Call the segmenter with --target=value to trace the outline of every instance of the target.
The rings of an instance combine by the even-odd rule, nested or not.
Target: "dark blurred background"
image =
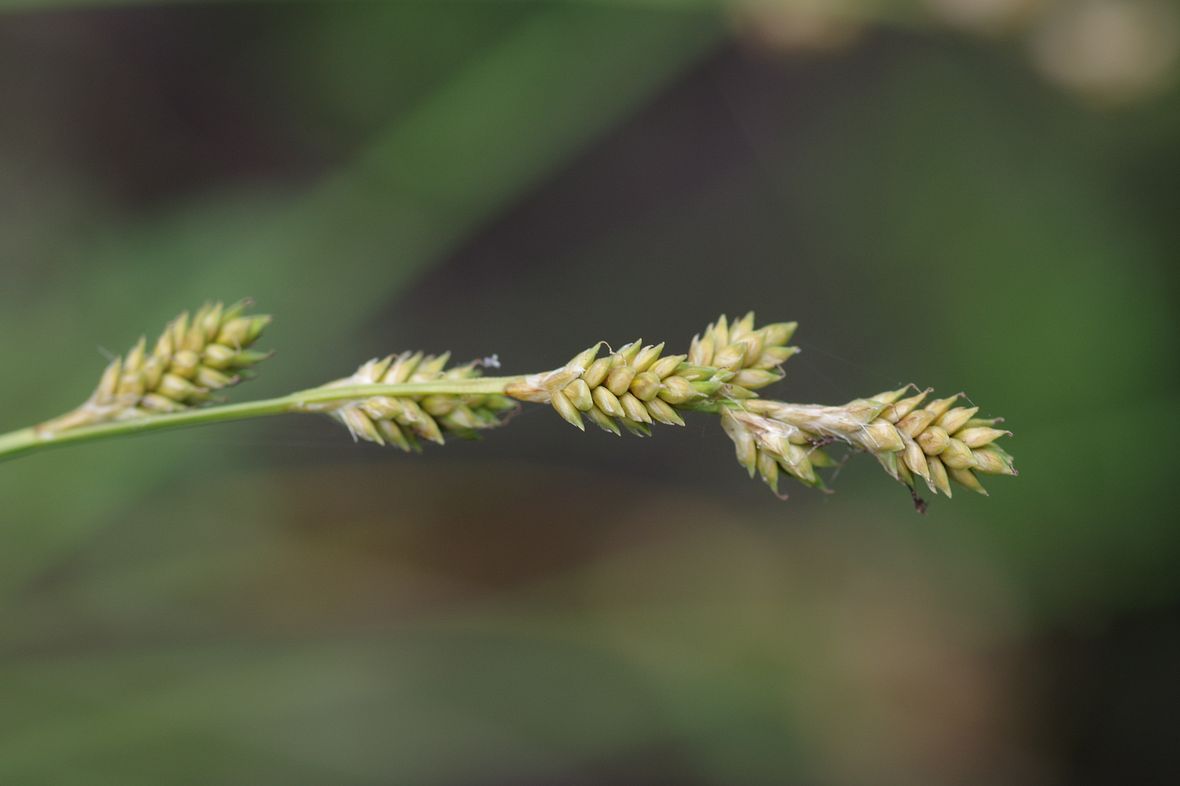
[[[1176,528],[1177,250],[1180,239],[1180,16],[1172,3],[1120,0],[382,2],[136,3],[0,0],[0,431],[49,418],[85,398],[109,354],[202,300],[250,295],[277,318],[264,343],[278,354],[234,400],[275,395],[346,374],[367,357],[404,349],[453,350],[460,359],[497,353],[509,374],[556,366],[595,340],[665,339],[677,349],[716,315],[755,309],[763,320],[799,319],[801,348],[776,396],[834,404],[909,382],[967,392],[987,413],[1007,416],[1021,477],[990,480],[991,497],[937,498],[924,517],[869,458],[849,461],[830,498],[797,486],[783,503],[739,470],[726,439],[707,416],[643,441],[577,432],[540,407],[477,443],[455,443],[417,457],[359,444],[325,419],[285,418],[83,446],[0,465],[0,784],[989,784],[1174,783],[1180,730],[1180,533]]]

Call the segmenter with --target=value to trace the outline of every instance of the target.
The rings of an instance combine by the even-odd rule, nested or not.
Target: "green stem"
[[[523,377],[483,377],[467,379],[395,384],[373,384],[314,388],[271,399],[187,410],[180,412],[81,427],[58,433],[40,431],[36,426],[0,435],[0,462],[39,450],[72,444],[205,424],[241,420],[274,415],[315,411],[315,405],[348,400],[357,400],[378,396],[402,397],[409,396],[503,394],[508,385]]]

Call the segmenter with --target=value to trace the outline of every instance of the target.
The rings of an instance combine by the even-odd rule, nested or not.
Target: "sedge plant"
[[[109,362],[92,394],[76,409],[35,426],[0,435],[0,461],[58,446],[180,427],[290,413],[322,414],[342,424],[353,438],[414,452],[427,443],[443,444],[448,436],[470,439],[505,422],[523,404],[547,405],[568,423],[584,431],[587,421],[610,433],[649,436],[656,425],[683,426],[686,413],[714,417],[734,446],[738,463],[753,477],[756,473],[779,497],[782,476],[827,491],[823,471],[840,465],[832,448],[872,455],[892,478],[907,487],[919,511],[926,507],[915,491],[919,479],[935,494],[952,495],[953,483],[985,495],[980,475],[1017,475],[1011,456],[996,442],[1011,433],[999,427],[1001,419],[978,417],[978,407],[959,405],[961,395],[929,400],[930,391],[907,386],[835,406],[787,403],[761,397],[762,390],[784,378],[782,367],[799,350],[789,344],[797,324],[786,322],[757,326],[753,312],[732,321],[723,316],[692,339],[685,354],[666,354],[664,344],[644,345],[639,339],[612,350],[602,341],[582,351],[558,368],[522,376],[484,376],[481,363],[451,364],[449,354],[402,353],[364,362],[352,375],[278,398],[226,404],[218,393],[247,379],[269,354],[254,348],[271,317],[249,313],[249,300],[230,305],[208,304],[169,323],[153,345],[141,338],[128,353]]]

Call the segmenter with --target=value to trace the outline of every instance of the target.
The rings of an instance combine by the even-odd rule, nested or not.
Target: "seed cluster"
[[[986,495],[977,474],[1017,474],[1010,455],[993,442],[1011,432],[995,428],[1000,419],[977,419],[978,407],[954,407],[959,396],[931,401],[922,406],[930,390],[906,397],[910,387],[835,407],[791,404],[758,398],[757,391],[783,378],[782,364],[799,350],[789,344],[797,323],[776,323],[757,328],[753,312],[732,321],[723,316],[692,339],[687,355],[663,355],[664,344],[643,346],[639,340],[599,358],[601,342],[571,359],[565,366],[508,385],[506,394],[524,401],[550,404],[561,417],[582,430],[585,418],[618,435],[620,426],[645,437],[652,422],[684,425],[678,409],[717,412],[722,428],[734,443],[738,461],[752,476],[756,471],[776,494],[783,472],[811,487],[826,488],[817,470],[838,464],[823,447],[837,442],[874,455],[890,475],[913,491],[917,475],[936,493],[951,494],[950,480]]]
[[[794,329],[794,323],[782,323],[755,329],[753,312],[730,325],[724,315],[693,340],[688,355],[663,355],[665,344],[645,345],[637,340],[599,358],[602,341],[579,354],[562,367],[546,373],[533,375],[506,388],[507,395],[525,401],[550,404],[561,417],[584,431],[584,417],[610,433],[621,434],[619,424],[635,435],[650,436],[650,424],[685,425],[678,409],[696,409],[715,401],[753,398],[753,391],[782,379],[779,365],[798,350],[786,345]]]
[[[407,452],[421,450],[420,439],[443,444],[445,432],[464,438],[475,438],[479,431],[501,425],[504,414],[517,406],[510,398],[493,394],[433,394],[421,396],[377,396],[331,404],[306,407],[310,411],[324,411],[344,425],[354,437],[384,445],[391,444]],[[447,369],[450,353],[437,356],[406,352],[366,362],[352,376],[323,386],[328,388],[369,384],[393,384],[472,379],[481,375],[475,362]]]
[[[752,478],[756,470],[776,495],[784,496],[778,490],[780,469],[809,486],[823,488],[823,481],[815,472],[816,467],[832,466],[835,462],[821,449],[822,439],[808,435],[793,425],[755,414],[747,409],[723,408],[720,412],[721,427],[735,444],[735,454],[740,465],[746,468]]]
[[[986,496],[977,474],[1017,475],[1011,455],[994,442],[1012,432],[996,428],[1000,418],[977,418],[978,406],[955,406],[960,395],[924,402],[931,391],[925,390],[904,398],[911,388],[907,387],[837,407],[789,404],[765,400],[745,401],[742,408],[723,412],[722,425],[735,444],[739,462],[752,474],[756,466],[765,481],[776,490],[779,468],[809,484],[819,485],[812,468],[831,462],[820,447],[838,441],[874,455],[892,477],[913,489],[915,475],[923,479],[933,493],[952,494],[950,480]]]
[[[75,410],[40,426],[41,433],[51,433],[104,422],[145,417],[155,413],[176,412],[208,402],[216,391],[234,385],[248,375],[250,368],[268,357],[269,353],[250,350],[270,321],[270,316],[245,314],[251,302],[243,300],[226,308],[220,303],[204,305],[193,314],[183,313],[167,325],[149,353],[144,337],[123,357],[114,359],[106,368],[97,387],[88,400]]]
[[[837,465],[825,448],[835,443],[874,455],[890,476],[907,486],[920,510],[924,504],[914,494],[915,478],[921,478],[935,494],[952,495],[951,481],[985,495],[979,474],[1017,475],[1011,456],[995,442],[1012,433],[996,427],[1002,420],[977,417],[978,407],[956,405],[961,395],[927,401],[930,390],[912,393],[912,386],[835,406],[793,404],[759,398],[759,391],[783,378],[782,365],[799,349],[788,345],[797,325],[792,322],[756,326],[753,312],[732,321],[723,316],[692,339],[687,354],[664,354],[665,344],[645,345],[638,340],[603,354],[604,341],[587,348],[558,369],[522,377],[482,378],[478,362],[448,368],[449,356],[407,352],[368,361],[349,377],[279,399],[255,403],[268,414],[277,411],[320,412],[336,419],[358,439],[417,452],[424,441],[443,443],[446,435],[475,439],[481,431],[501,425],[519,401],[549,404],[564,420],[585,431],[585,419],[618,436],[623,430],[650,437],[652,424],[684,425],[682,411],[711,412],[734,444],[738,461],[752,476],[757,472],[776,494],[783,473],[811,487],[826,488],[817,470]],[[251,349],[271,317],[246,314],[248,301],[232,305],[208,304],[169,323],[150,351],[143,338],[124,356],[109,363],[96,390],[80,408],[30,430],[48,443],[70,429],[182,411],[211,402],[215,392],[238,382],[269,354]]]
[[[754,312],[750,312],[730,324],[724,315],[708,326],[702,335],[694,336],[688,354],[688,361],[696,366],[711,367],[732,373],[732,377],[720,392],[723,396],[734,399],[751,398],[749,391],[757,390],[781,380],[785,376],[780,366],[800,349],[787,345],[797,326],[796,322],[775,323],[756,329]]]
[[[549,403],[563,419],[580,429],[585,430],[583,415],[602,429],[620,435],[619,424],[635,435],[650,436],[650,424],[657,422],[672,425],[685,424],[674,406],[702,399],[719,389],[722,383],[713,378],[713,369],[693,367],[686,363],[686,355],[662,355],[664,344],[644,346],[641,341],[634,341],[600,358],[601,342],[580,353],[559,369],[531,376],[508,386],[506,393],[513,398],[534,403]]]

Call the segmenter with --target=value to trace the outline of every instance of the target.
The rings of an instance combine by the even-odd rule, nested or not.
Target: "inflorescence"
[[[74,410],[38,427],[43,433],[55,433],[111,421],[132,420],[163,413],[172,413],[209,403],[215,392],[236,384],[249,376],[251,368],[270,355],[250,349],[272,318],[266,315],[245,315],[252,302],[243,300],[226,308],[221,303],[204,305],[191,315],[185,311],[168,324],[148,353],[146,337],[142,337],[125,356],[113,359],[102,374],[99,384],[88,400]]]
[[[611,433],[650,436],[653,424],[684,425],[684,411],[714,415],[734,445],[738,462],[752,477],[756,472],[777,495],[782,474],[809,486],[827,490],[821,471],[841,463],[830,453],[833,446],[873,455],[891,477],[908,487],[919,510],[925,509],[914,488],[919,477],[934,494],[952,495],[952,482],[985,495],[979,475],[1017,475],[1012,458],[996,441],[1012,433],[997,427],[1002,419],[977,417],[978,407],[956,405],[962,395],[928,401],[929,391],[908,386],[837,406],[786,403],[759,397],[763,389],[783,378],[783,364],[799,350],[788,344],[797,326],[792,322],[756,326],[753,312],[732,321],[723,316],[692,339],[686,354],[665,354],[665,345],[634,341],[612,351],[602,341],[580,352],[558,369],[523,376],[483,378],[479,362],[448,367],[449,356],[406,352],[366,362],[350,376],[278,399],[218,407],[216,393],[242,380],[269,354],[252,349],[271,318],[247,314],[248,301],[227,307],[212,303],[170,322],[149,353],[145,338],[107,366],[93,395],[77,409],[31,429],[0,436],[0,458],[47,445],[181,425],[289,412],[317,412],[341,422],[355,438],[416,452],[424,441],[442,444],[447,434],[469,439],[504,423],[521,402],[547,404],[566,421],[584,431],[586,420]]]

